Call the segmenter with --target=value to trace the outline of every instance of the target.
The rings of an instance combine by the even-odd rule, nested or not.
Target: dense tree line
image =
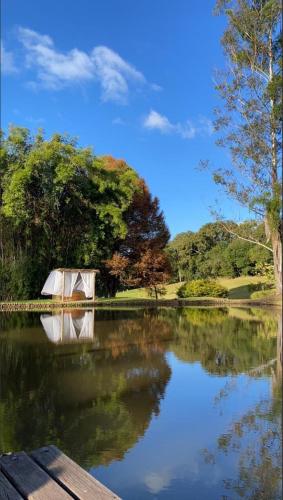
[[[235,277],[243,275],[253,275],[263,273],[272,265],[272,254],[263,246],[256,245],[244,239],[240,239],[236,234],[246,233],[260,241],[265,242],[265,234],[263,224],[252,221],[248,221],[238,225],[229,221],[229,233],[222,222],[209,223],[201,227],[199,231],[195,232],[190,231],[178,234],[167,246],[167,251],[172,265],[174,281],[179,281],[204,278],[215,278],[220,276]],[[231,227],[235,230],[231,232]]]
[[[79,148],[75,139],[66,135],[54,134],[48,141],[40,130],[33,138],[28,129],[12,126],[7,137],[2,134],[1,140],[0,205],[0,299],[25,299],[37,297],[50,270],[57,267],[82,267],[99,268],[101,272],[98,287],[100,294],[114,295],[120,283],[119,277],[112,277],[105,263],[126,244],[128,248],[136,248],[135,262],[142,260],[145,247],[141,247],[138,242],[140,236],[139,227],[143,217],[146,217],[146,231],[144,235],[147,240],[147,250],[154,253],[156,248],[161,253],[169,238],[169,234],[157,198],[153,198],[144,182],[135,171],[122,160],[116,160],[111,157],[96,157],[91,148]]]

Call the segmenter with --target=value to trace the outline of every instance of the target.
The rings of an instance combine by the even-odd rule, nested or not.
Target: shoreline
[[[282,302],[276,297],[272,296],[259,299],[223,299],[213,298],[185,299],[132,299],[128,300],[122,299],[113,299],[81,301],[67,301],[63,302],[59,301],[22,301],[0,302],[0,311],[4,312],[29,311],[50,311],[58,309],[77,309],[100,308],[111,307],[115,308],[119,307],[150,308],[168,307],[172,308],[193,307],[257,307],[282,308]]]

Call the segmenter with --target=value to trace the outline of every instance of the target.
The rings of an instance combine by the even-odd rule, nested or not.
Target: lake
[[[59,311],[55,313],[0,313],[0,452],[31,450],[52,442],[125,500],[190,499],[202,500],[250,498],[271,500],[281,498],[281,421],[282,333],[279,312],[260,309],[196,308],[168,309],[91,310]]]

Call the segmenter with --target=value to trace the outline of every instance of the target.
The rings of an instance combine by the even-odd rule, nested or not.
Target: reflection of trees
[[[250,314],[250,321],[228,314],[228,310],[222,309],[186,309],[178,312],[175,322],[178,341],[170,346],[178,358],[188,362],[201,361],[203,367],[211,373],[220,374],[235,374],[246,371],[250,368],[266,363],[272,359],[276,350],[276,319],[266,313],[266,318],[258,317],[254,314]]]
[[[151,352],[153,348],[164,353],[166,347],[164,343],[173,339],[172,322],[159,311],[154,309],[149,311],[132,311],[130,317],[122,311],[112,311],[112,316],[105,321],[104,311],[99,311],[98,318],[96,322],[98,334],[99,344],[100,345],[111,350],[111,354],[114,358],[119,355],[127,351],[129,345],[134,344],[142,352],[146,355]],[[103,329],[99,329],[99,320],[104,319]]]
[[[226,454],[231,453],[235,450],[239,453],[238,470],[238,477],[235,479],[226,479],[224,482],[226,489],[235,491],[241,498],[249,498],[257,500],[271,500],[281,498],[280,491],[281,463],[281,437],[280,416],[270,406],[268,401],[262,402],[245,415],[238,421],[234,423],[232,428],[225,434],[219,437],[218,442],[218,450]],[[253,439],[249,438],[254,435]]]
[[[281,420],[282,402],[282,317],[278,316],[277,345],[277,357],[272,365],[262,365],[265,374],[270,376],[272,383],[272,396],[266,400],[262,400],[238,419],[232,423],[229,429],[219,436],[215,453],[204,450],[204,458],[207,463],[215,464],[218,454],[223,454],[237,458],[237,477],[224,479],[224,485],[227,490],[235,492],[239,497],[254,500],[276,500],[281,498],[282,492],[282,446],[282,424]],[[222,397],[229,397],[229,392],[233,384],[224,389],[215,400],[219,402]],[[257,376],[260,372],[262,367],[257,367]]]
[[[35,448],[46,443],[55,443],[83,465],[108,464],[111,460],[122,458],[124,454],[146,430],[153,414],[159,412],[159,402],[163,395],[170,376],[170,369],[165,359],[161,341],[168,333],[168,329],[157,323],[158,319],[152,315],[143,315],[139,326],[129,323],[118,315],[115,328],[111,321],[95,326],[99,332],[95,345],[79,345],[55,346],[46,342],[39,329],[33,333],[37,340],[33,343],[18,338],[17,328],[2,336],[0,376],[2,381],[0,389],[0,449],[4,451]],[[146,347],[145,331],[150,327],[151,331],[149,337],[150,347]],[[160,327],[153,342],[153,325]],[[15,334],[17,341],[12,341]]]
[[[236,478],[228,478],[224,480],[225,489],[234,491],[238,495],[243,498],[257,500],[273,500],[281,498],[280,484],[281,476],[281,459],[282,455],[281,444],[281,404],[273,403],[269,401],[262,401],[233,424],[229,430],[218,438],[217,450],[214,454],[206,452],[205,457],[209,457],[210,463],[215,463],[217,453],[224,453],[226,456],[235,454],[238,459]]]
[[[248,373],[253,369],[262,370],[249,376],[261,376],[273,370],[273,400],[276,404],[280,388],[280,366],[268,363],[276,357],[276,345],[279,360],[280,339],[276,339],[277,315],[253,310],[240,310],[187,308],[182,310],[175,309],[146,311],[138,310],[115,311],[96,310],[95,338],[93,343],[77,345],[56,345],[49,343],[42,329],[38,327],[38,315],[1,315],[0,355],[0,451],[35,448],[51,442],[64,450],[77,461],[87,466],[108,463],[115,459],[120,459],[146,430],[153,414],[158,414],[160,400],[163,396],[171,373],[163,352],[168,348],[185,362],[200,361],[205,369],[211,373],[226,374]],[[254,432],[262,436],[271,422],[270,428],[276,429],[278,412],[275,407],[269,410],[266,406],[254,408]],[[218,441],[222,446],[218,451],[232,452],[233,447],[241,446],[244,452],[249,433],[248,423],[252,418],[249,414],[235,429],[241,429],[238,437],[233,427],[227,432],[233,435],[225,446],[225,436]],[[258,439],[253,462],[249,465],[250,450],[243,457],[243,474],[248,467],[251,473],[260,475],[260,464],[256,461],[258,456],[266,461]],[[278,474],[272,447],[265,446],[273,459],[269,476]],[[229,396],[230,389],[228,385],[218,397]],[[238,482],[249,493],[240,476]],[[235,483],[230,483],[231,488],[237,487]]]

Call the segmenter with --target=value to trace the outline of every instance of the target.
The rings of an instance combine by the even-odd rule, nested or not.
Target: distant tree
[[[158,298],[158,294],[162,295],[164,292],[164,285],[168,282],[170,278],[171,270],[168,258],[164,252],[148,249],[141,257],[141,259],[135,264],[134,269],[134,275],[140,287],[147,288],[151,294],[154,294],[156,301]]]
[[[280,25],[282,8],[280,0],[218,0],[216,8],[218,13],[225,13],[227,20],[227,27],[221,40],[228,63],[228,70],[219,75],[219,80],[216,87],[224,103],[223,109],[218,110],[215,124],[216,130],[222,132],[222,138],[217,142],[221,146],[226,147],[231,151],[232,166],[214,171],[214,179],[216,183],[222,185],[227,193],[264,220],[267,240],[272,245],[265,244],[265,248],[272,252],[273,256],[276,287],[279,293],[282,289],[282,231],[281,216],[282,212],[281,201],[281,122],[282,84],[281,68],[282,56],[281,29]],[[248,242],[257,243],[247,235],[242,235]]]
[[[143,180],[141,180],[139,188],[134,194],[132,201],[125,213],[124,218],[127,228],[127,234],[125,239],[121,241],[119,248],[119,253],[133,260],[139,259],[141,254],[149,250],[162,251],[169,241],[170,235],[168,228],[165,222],[164,214],[160,209],[158,198],[151,195],[148,188]]]
[[[181,282],[185,279],[186,275],[187,263],[187,255],[191,240],[194,233],[190,231],[177,234],[175,238],[169,243],[166,249],[167,254],[171,264],[172,269],[173,279]]]
[[[232,221],[227,222],[229,225],[229,231],[227,231],[222,221],[206,224],[195,233],[189,232],[178,235],[168,244],[167,251],[173,271],[173,279],[179,281],[179,266],[184,280],[211,278],[216,278],[220,276],[235,277],[248,274],[252,275],[260,273],[261,268],[263,271],[265,265],[270,265],[272,259],[272,255],[265,247],[265,238],[264,225],[255,221],[248,221],[238,224]],[[242,234],[249,234],[249,240],[255,240],[264,244],[262,246],[256,245],[252,245],[244,238],[238,238]],[[176,265],[176,252],[178,258],[178,262]]]
[[[156,291],[158,286],[169,280],[170,276],[170,264],[164,250],[170,236],[162,211],[160,211],[158,199],[152,197],[144,181],[140,181],[140,189],[135,192],[133,200],[125,214],[124,218],[127,228],[127,234],[125,238],[120,240],[111,259],[106,259],[106,267],[110,275],[116,279],[116,286],[118,286],[118,281],[122,285],[133,287],[145,287]]]
[[[180,273],[183,280],[187,279],[204,278],[208,276],[215,277],[221,274],[218,267],[221,266],[221,252],[212,254],[216,245],[221,244],[221,251],[232,238],[219,222],[205,224],[200,230],[194,233],[190,231],[178,235],[168,244],[167,249],[175,279],[180,281]],[[207,259],[211,250],[211,259]],[[212,259],[214,262],[212,265]]]
[[[164,252],[148,249],[141,255],[139,260],[132,265],[130,259],[121,255],[116,253],[108,263],[110,273],[120,279],[120,282],[124,285],[132,287],[146,288],[149,292],[150,295],[154,295],[155,299],[158,300],[158,295],[162,295],[164,292],[164,285],[169,281],[171,273],[171,268],[166,253]]]

